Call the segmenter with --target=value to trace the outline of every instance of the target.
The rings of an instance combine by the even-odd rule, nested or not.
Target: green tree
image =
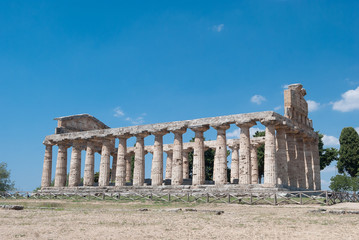
[[[359,136],[355,129],[351,127],[347,127],[342,129],[341,134],[339,139],[340,145],[339,155],[339,159],[337,163],[338,173],[343,173],[347,172],[352,178],[358,174],[359,166]]]
[[[331,181],[329,187],[331,190],[339,192],[348,191],[352,190],[351,189],[351,178],[345,174],[341,175],[339,174],[331,178],[330,181]]]
[[[0,191],[9,191],[14,190],[14,181],[13,183],[10,179],[10,172],[11,171],[7,170],[7,164],[3,162],[0,162]]]
[[[323,135],[318,132],[317,131],[319,138],[318,145],[320,161],[320,169],[322,170],[326,167],[330,165],[332,161],[337,161],[338,159],[339,152],[338,151],[336,148],[324,148],[324,144],[322,139],[323,137]]]

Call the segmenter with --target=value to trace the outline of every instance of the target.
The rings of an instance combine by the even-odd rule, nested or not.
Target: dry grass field
[[[318,205],[298,206],[293,205],[277,206],[269,206],[265,205],[253,206],[234,204],[194,204],[137,202],[127,203],[119,203],[107,201],[89,201],[53,200],[0,200],[0,204],[24,205],[25,209],[20,211],[0,209],[0,239],[359,239],[359,215],[351,214],[345,214],[313,213],[308,211],[321,208],[330,209],[359,209],[359,203],[345,203],[327,207]],[[217,215],[213,210],[224,211],[224,214]],[[186,211],[186,209],[195,209],[198,211]],[[148,211],[139,211],[144,208]]]

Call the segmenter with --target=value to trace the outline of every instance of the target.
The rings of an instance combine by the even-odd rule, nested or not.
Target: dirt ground
[[[295,239],[359,239],[359,215],[353,214],[345,214],[313,213],[308,211],[322,208],[331,210],[336,209],[359,210],[359,203],[345,203],[327,207],[318,205],[297,206],[293,205],[277,206],[253,206],[233,204],[204,204],[148,203],[140,202],[124,203],[93,201],[76,202],[69,200],[0,200],[0,204],[24,205],[25,209],[20,211],[0,209],[0,239]],[[217,215],[213,210],[224,211],[224,214]],[[195,209],[198,211],[184,211],[187,209]],[[144,208],[148,211],[139,211]]]

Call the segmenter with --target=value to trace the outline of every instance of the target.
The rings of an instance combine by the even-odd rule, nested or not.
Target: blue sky
[[[305,1],[266,0],[262,1],[20,1],[0,1],[0,102],[1,106],[0,129],[0,143],[1,161],[6,161],[18,190],[31,190],[40,185],[44,151],[43,140],[45,136],[53,133],[56,126],[55,117],[84,113],[89,113],[111,127],[117,127],[270,110],[283,114],[283,89],[288,84],[301,82],[307,90],[306,100],[310,100],[310,117],[314,123],[314,128],[326,135],[325,140],[326,146],[338,147],[337,140],[343,127],[359,127],[359,1]],[[330,177],[335,174],[334,164],[322,172],[323,188],[327,187]],[[206,139],[215,139],[215,132],[211,130],[205,133]],[[146,159],[146,177],[150,176],[150,159]],[[236,128],[232,127],[227,133],[232,137],[236,137]],[[194,136],[190,129],[184,136],[185,141]],[[164,142],[173,142],[173,136],[167,135]],[[146,143],[151,144],[154,137],[147,137]],[[99,165],[99,155],[95,163]]]

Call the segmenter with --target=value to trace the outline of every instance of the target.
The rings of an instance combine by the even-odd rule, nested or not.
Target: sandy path
[[[1,204],[23,204],[27,207],[23,211],[0,210],[0,239],[117,239],[121,238],[130,239],[294,239],[358,239],[359,229],[359,215],[343,215],[312,213],[307,212],[319,208],[338,209],[359,209],[359,204],[346,203],[329,207],[322,207],[317,205],[303,206],[288,205],[284,206],[256,206],[217,204],[202,204],[198,205],[180,204],[163,205],[148,203],[81,202],[42,200],[13,201],[1,201]],[[194,208],[200,210],[223,210],[225,214],[219,215],[206,212],[187,212],[183,211],[175,212],[167,211],[174,208]],[[41,209],[41,206],[57,208],[55,209]],[[139,208],[147,208],[149,211],[138,211]]]

